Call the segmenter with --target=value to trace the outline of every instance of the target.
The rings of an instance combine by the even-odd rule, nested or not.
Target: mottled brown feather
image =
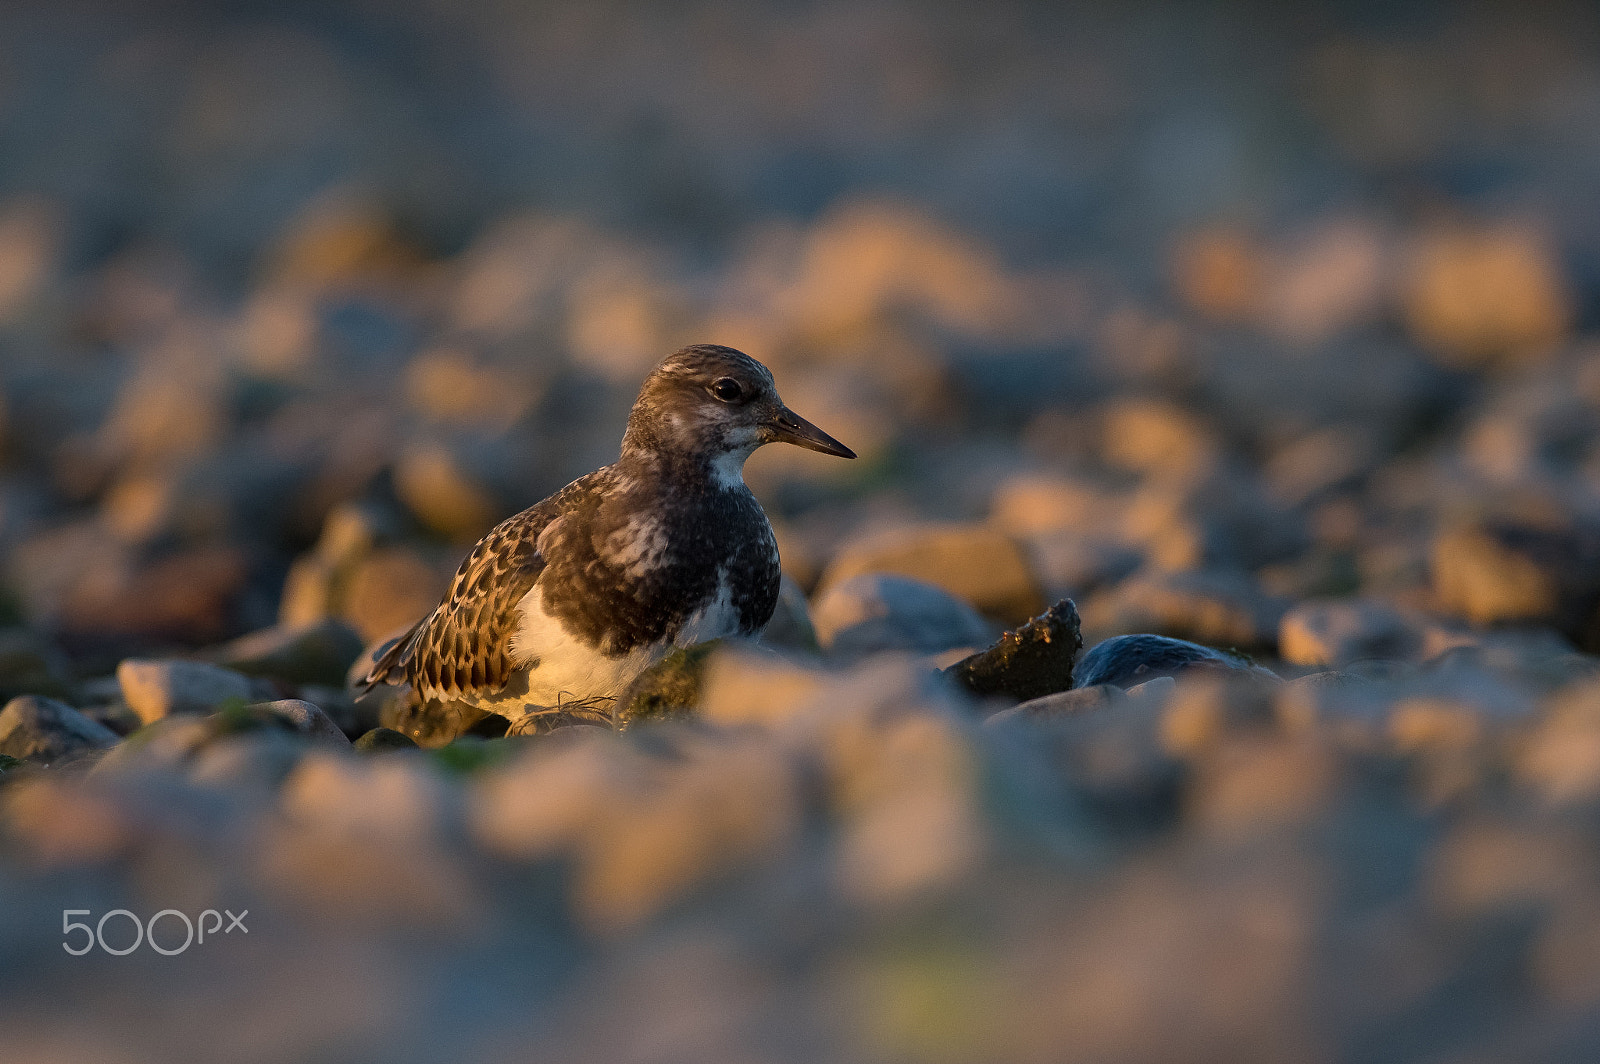
[[[519,621],[517,605],[533,587],[546,563],[536,548],[539,534],[559,515],[558,496],[496,525],[475,547],[456,572],[444,601],[383,655],[363,680],[367,687],[404,678],[423,698],[453,698],[468,694],[487,694],[507,685],[516,670],[508,648]]]

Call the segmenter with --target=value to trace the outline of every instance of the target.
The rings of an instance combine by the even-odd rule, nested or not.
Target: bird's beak
[[[784,442],[829,455],[852,459],[858,457],[852,450],[786,407],[781,407],[766,426],[770,442]]]

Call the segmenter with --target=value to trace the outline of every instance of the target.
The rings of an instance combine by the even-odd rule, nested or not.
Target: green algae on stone
[[[525,737],[511,737],[495,739],[485,739],[474,736],[463,736],[448,744],[430,751],[435,764],[448,771],[460,775],[469,775],[507,760],[531,740]]]
[[[1000,695],[1024,701],[1066,690],[1072,686],[1074,657],[1082,647],[1081,624],[1075,604],[1069,599],[1063,599],[1026,623],[1005,633],[992,646],[947,668],[943,673],[966,690],[981,697]]]
[[[706,659],[720,642],[712,641],[675,651],[639,676],[618,701],[617,718],[619,729],[638,721],[683,716],[696,706],[700,697]]]

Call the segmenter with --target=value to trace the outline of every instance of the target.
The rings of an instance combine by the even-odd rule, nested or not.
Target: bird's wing
[[[366,687],[404,677],[423,698],[455,698],[467,693],[488,693],[503,687],[512,677],[516,668],[509,649],[518,621],[517,604],[532,588],[547,563],[537,548],[540,534],[560,516],[553,499],[502,522],[481,539],[456,572],[444,601],[384,654],[364,679]]]

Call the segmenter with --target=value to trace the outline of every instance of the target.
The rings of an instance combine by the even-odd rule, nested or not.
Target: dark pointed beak
[[[852,450],[786,407],[782,407],[766,425],[770,441],[788,443],[828,455],[852,459],[858,457]]]

